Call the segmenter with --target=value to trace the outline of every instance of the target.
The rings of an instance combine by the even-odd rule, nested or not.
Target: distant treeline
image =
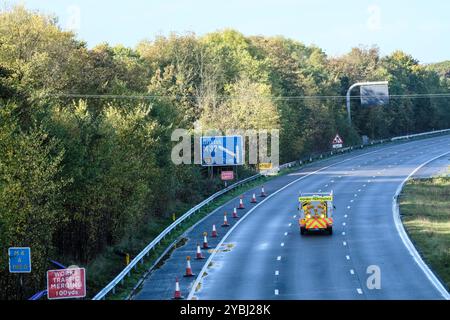
[[[90,49],[72,33],[61,30],[56,18],[30,11],[20,6],[0,13],[0,299],[24,298],[45,287],[45,272],[48,268],[48,258],[63,258],[81,264],[89,263],[107,248],[130,236],[157,217],[167,216],[178,208],[195,203],[219,187],[219,181],[209,179],[200,166],[175,166],[170,159],[172,144],[170,137],[174,128],[259,129],[280,129],[281,162],[297,159],[309,153],[327,150],[334,135],[339,132],[348,144],[359,143],[361,135],[378,138],[450,127],[450,98],[416,98],[394,97],[387,107],[361,108],[357,99],[353,104],[353,126],[349,127],[346,121],[345,101],[341,97],[351,84],[360,80],[389,80],[391,95],[449,93],[449,82],[445,72],[421,65],[411,56],[400,51],[381,57],[377,48],[356,48],[342,57],[328,57],[320,48],[282,37],[245,36],[235,30],[224,30],[199,37],[194,34],[159,36],[150,41],[143,41],[134,49],[103,44]],[[8,274],[7,249],[11,246],[32,246],[33,274],[24,278],[25,283],[21,291],[18,277]],[[88,97],[74,98],[66,95],[152,96],[145,99]]]

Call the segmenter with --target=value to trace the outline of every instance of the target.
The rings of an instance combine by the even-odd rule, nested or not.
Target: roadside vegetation
[[[450,177],[434,177],[436,178],[410,180],[406,185],[400,198],[400,210],[404,224],[410,237],[426,263],[430,266],[443,281],[444,285],[450,288]]]
[[[234,30],[217,31],[200,37],[191,33],[160,36],[142,42],[135,48],[102,44],[90,48],[74,34],[60,29],[57,18],[17,6],[0,12],[0,299],[24,299],[45,288],[45,272],[49,267],[49,258],[67,265],[88,266],[88,287],[90,293],[96,292],[113,278],[123,267],[123,252],[134,254],[170,223],[173,212],[178,215],[222,187],[218,172],[213,179],[205,169],[197,165],[176,166],[171,161],[171,134],[175,128],[193,129],[280,129],[280,163],[296,160],[309,154],[328,150],[332,139],[338,131],[348,145],[359,143],[361,134],[376,139],[450,127],[450,110],[446,99],[429,97],[418,99],[399,97],[404,94],[436,94],[449,92],[450,83],[445,63],[436,70],[429,66],[424,66],[407,53],[399,51],[382,57],[377,48],[355,48],[341,57],[328,57],[320,48],[282,37],[245,36]],[[389,107],[361,108],[358,98],[353,101],[353,126],[347,125],[344,95],[350,84],[362,80],[389,80],[392,97]],[[12,246],[31,246],[33,273],[23,276],[23,287],[16,275],[8,274],[7,249]],[[254,166],[239,167],[239,178],[254,174]]]

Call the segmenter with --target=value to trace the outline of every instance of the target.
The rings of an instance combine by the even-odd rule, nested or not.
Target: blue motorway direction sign
[[[26,247],[13,247],[9,249],[9,273],[31,273],[31,252],[30,248]]]
[[[202,166],[231,166],[242,165],[244,164],[243,147],[243,140],[241,136],[213,136],[209,137],[201,137],[201,156]]]

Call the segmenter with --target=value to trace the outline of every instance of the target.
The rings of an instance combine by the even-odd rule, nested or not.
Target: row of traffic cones
[[[191,257],[187,255],[186,262],[186,271],[184,277],[194,277],[195,275],[192,270],[191,263]],[[175,291],[173,299],[179,300],[184,298],[181,293],[179,281],[177,276],[175,287]],[[245,209],[243,201],[243,197],[241,195],[238,208],[234,207],[232,217],[234,219],[239,219],[240,217],[238,216],[237,209]],[[197,243],[196,255],[195,259],[198,260],[205,259],[201,251],[201,247],[199,243]],[[203,236],[203,242],[202,249],[209,249],[208,238],[207,239],[208,233],[204,231]],[[218,236],[218,234],[215,223],[214,225],[213,223],[211,237],[216,239]],[[227,219],[227,212],[225,212],[222,227],[229,227],[230,225]],[[260,197],[266,197],[267,195],[264,190],[264,186],[262,186]],[[254,193],[251,200],[251,203],[257,203],[256,194]]]
[[[241,209],[245,209],[245,207],[243,203],[243,196],[240,197],[239,207],[237,208]],[[260,197],[267,197],[267,195],[265,191],[264,186],[262,186],[261,191]],[[258,202],[255,194],[254,192],[251,201],[251,203],[256,203]]]

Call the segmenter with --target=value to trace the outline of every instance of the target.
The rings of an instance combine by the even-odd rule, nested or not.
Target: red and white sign
[[[343,140],[339,135],[338,133],[335,138],[333,140],[332,145],[334,149],[338,149],[343,147],[344,140],[343,142]]]
[[[84,298],[86,295],[86,285],[85,268],[74,268],[72,269],[51,270],[47,271],[47,296],[49,300],[58,299],[80,298]]]
[[[234,172],[232,171],[222,171],[221,174],[221,178],[223,181],[227,181],[235,179],[234,178]]]

